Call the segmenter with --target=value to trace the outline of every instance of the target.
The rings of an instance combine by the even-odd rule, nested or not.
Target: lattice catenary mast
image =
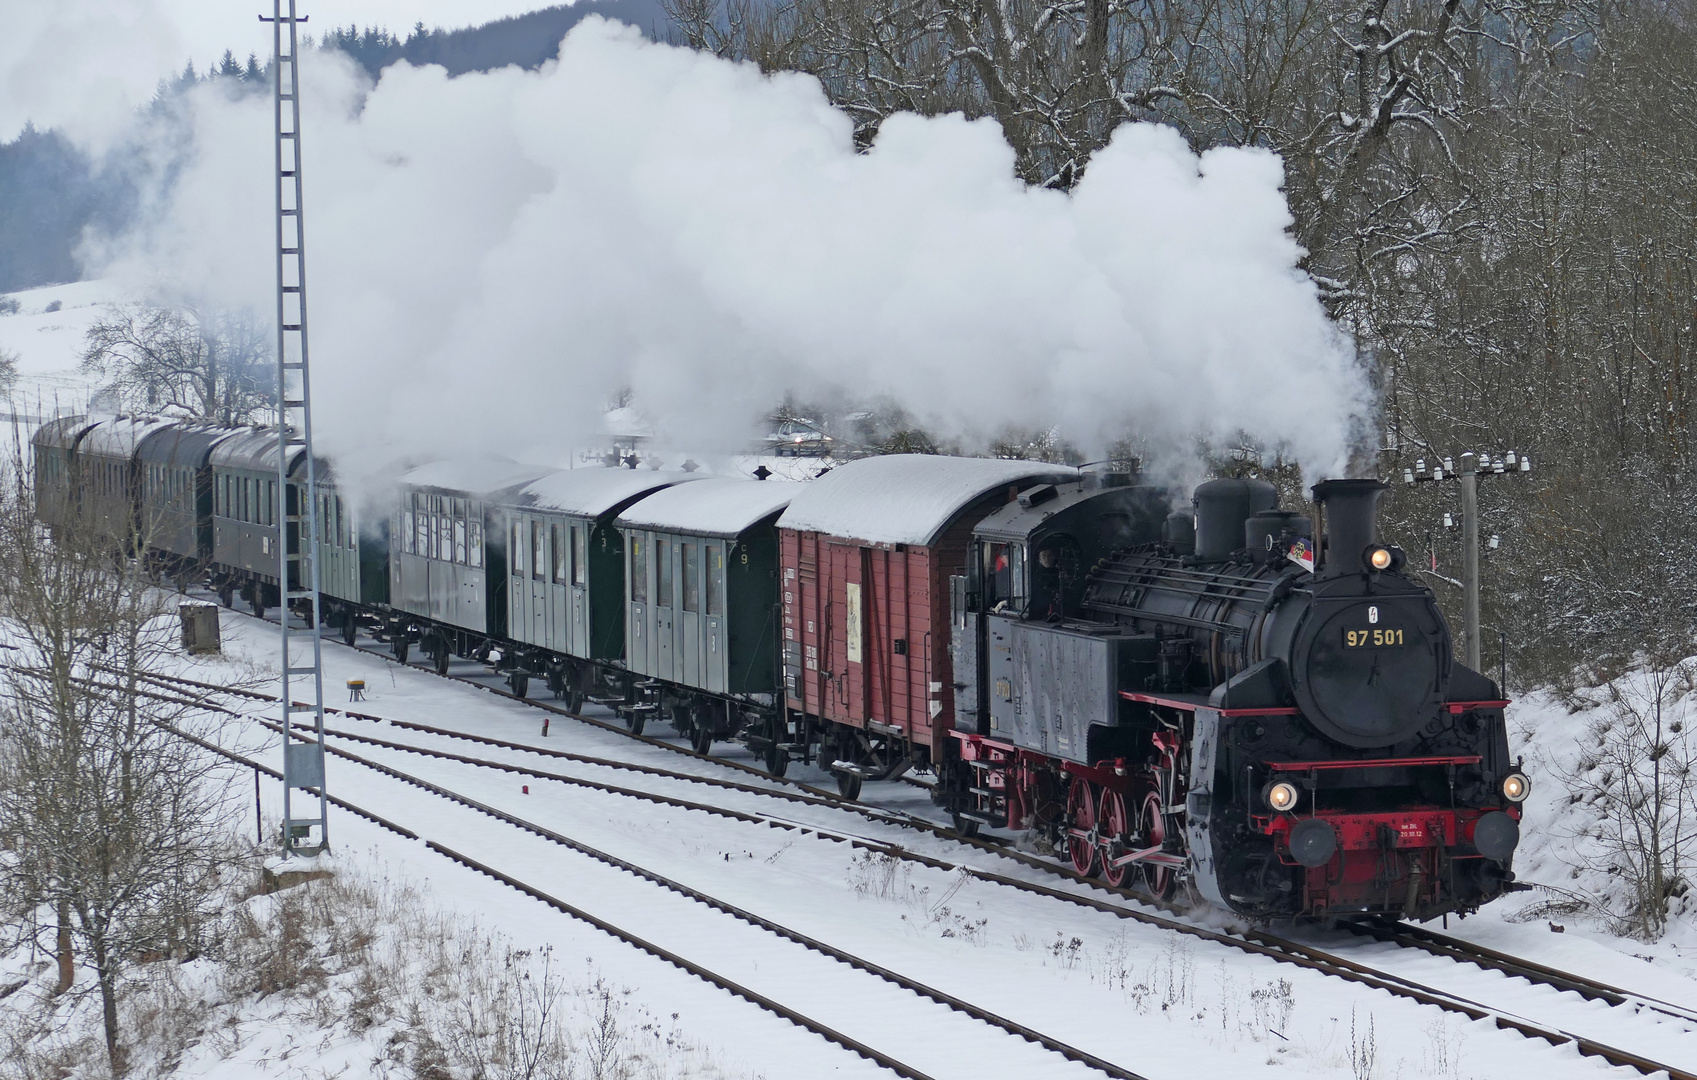
[[[307,19],[296,15],[296,0],[275,0],[273,17],[259,17],[272,25],[274,37],[274,78],[278,293],[278,470],[279,572],[282,673],[280,693],[284,734],[284,824],[282,842],[284,855],[312,855],[328,849],[323,743],[324,711],[317,538],[319,534],[316,462],[313,452],[308,355],[306,285],[302,199],[297,24]],[[301,497],[291,498],[289,461],[293,454],[304,455],[305,486]],[[306,625],[291,628],[291,602],[308,601]],[[293,716],[303,712],[312,714],[310,738],[299,740]],[[317,815],[301,814],[295,809],[297,788],[307,806],[316,798]],[[292,688],[297,678],[309,685],[307,700],[297,704]],[[294,658],[292,650],[310,655]]]

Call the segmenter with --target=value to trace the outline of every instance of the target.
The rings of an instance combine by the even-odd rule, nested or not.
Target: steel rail
[[[1600,1000],[1611,1006],[1635,1006],[1645,1008],[1688,1023],[1697,1023],[1697,1010],[1635,991],[1629,990],[1411,924],[1401,922],[1388,926],[1380,924],[1348,924],[1350,932],[1490,970],[1494,970],[1537,984],[1577,994],[1588,1000]]]
[[[440,785],[328,745],[325,752],[355,762],[387,776],[496,819],[663,888],[943,1006],[1119,1080],[1148,1080],[1142,1075],[944,991],[935,988],[624,859]],[[658,956],[665,952],[599,919],[553,898],[513,878],[338,798],[334,803],[413,839],[423,839],[427,846]],[[211,743],[172,728],[175,733],[229,759],[260,769],[277,778],[279,774]],[[712,812],[714,808],[666,799],[669,805]],[[425,749],[416,752],[462,762],[472,760]],[[482,766],[512,771],[527,771],[499,763],[475,762]],[[769,820],[727,812],[731,815],[757,824],[772,824]],[[593,787],[641,797],[641,793],[589,783]],[[903,1066],[891,1070],[909,1076],[924,1076]],[[721,987],[747,997],[740,987],[720,982]],[[276,731],[280,725],[262,719],[263,725]],[[856,1042],[867,1057],[877,1053]],[[572,778],[533,774],[569,782]],[[384,744],[411,750],[403,744]],[[805,828],[790,822],[788,828]],[[326,728],[326,733],[345,737]]]
[[[351,812],[405,838],[423,842],[426,847],[454,861],[493,878],[584,923],[830,1041],[908,1080],[934,1080],[928,1075],[879,1050],[819,1022],[771,998],[743,986],[677,954],[568,903],[344,799],[330,795],[329,801],[340,809]],[[280,772],[166,723],[160,725],[171,733],[242,766],[252,768],[276,780],[283,779]]]

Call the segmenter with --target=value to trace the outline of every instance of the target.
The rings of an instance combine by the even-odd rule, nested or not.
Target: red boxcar
[[[845,795],[854,797],[862,779],[887,779],[915,766],[927,766],[940,751],[954,717],[949,615],[949,577],[962,574],[973,527],[986,514],[1032,484],[1072,475],[1038,462],[914,455],[868,457],[843,465],[805,486],[780,519],[785,682],[788,708],[802,718],[807,737],[818,739]]]

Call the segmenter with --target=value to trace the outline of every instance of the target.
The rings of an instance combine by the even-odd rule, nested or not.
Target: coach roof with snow
[[[78,449],[83,453],[91,453],[114,458],[128,458],[133,457],[140,443],[152,434],[173,426],[172,421],[121,417],[101,422],[85,435]]]
[[[580,517],[599,517],[636,498],[657,490],[700,478],[687,473],[597,467],[561,470],[544,476],[523,488],[516,496],[520,505]]]
[[[665,489],[648,496],[627,509],[617,521],[621,527],[733,538],[762,521],[784,510],[807,485],[715,477],[707,477],[699,482]]]
[[[989,492],[1003,485],[1023,485],[1043,479],[1065,479],[1075,475],[1072,469],[1040,462],[919,455],[892,455],[863,458],[843,465],[802,487],[778,522],[780,528],[839,536],[877,544],[933,545],[959,512]]]
[[[433,489],[459,495],[486,496],[520,487],[547,475],[552,470],[497,457],[480,457],[443,460],[426,464],[410,470],[398,478],[398,484],[407,487]]]
[[[278,466],[278,431],[274,428],[252,429],[220,443],[211,452],[209,462],[215,469],[229,469],[275,474]],[[303,448],[296,446],[291,448],[289,471],[291,476],[303,460]]]

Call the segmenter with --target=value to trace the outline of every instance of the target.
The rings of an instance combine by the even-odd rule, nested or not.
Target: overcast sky
[[[0,0],[0,140],[10,139],[28,119],[40,126],[62,126],[78,137],[97,143],[114,130],[128,110],[147,100],[160,78],[178,71],[191,59],[199,70],[230,48],[243,58],[250,52],[268,56],[271,45],[267,29],[256,16],[270,12],[272,0]],[[306,31],[345,24],[380,25],[401,33],[418,22],[448,28],[472,25],[550,5],[550,0],[297,0],[299,14],[310,16]]]

